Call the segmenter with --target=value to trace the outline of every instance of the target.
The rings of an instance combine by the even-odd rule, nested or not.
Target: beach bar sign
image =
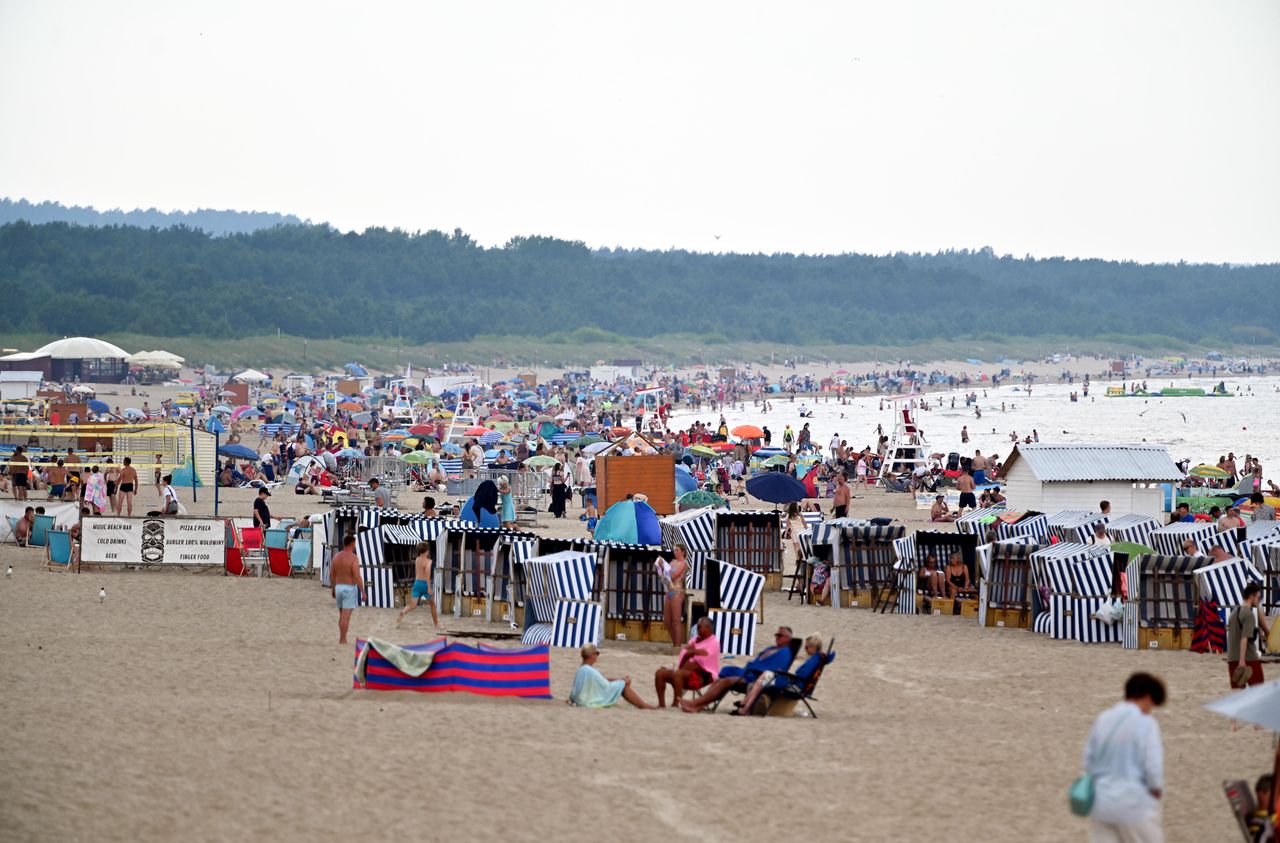
[[[110,517],[92,517],[83,519],[81,557],[83,563],[127,565],[222,566],[225,556],[225,526],[221,520],[208,518]]]

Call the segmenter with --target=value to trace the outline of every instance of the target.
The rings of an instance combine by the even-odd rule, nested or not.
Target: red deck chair
[[[232,520],[227,519],[225,523],[226,527],[226,543],[224,563],[224,570],[227,575],[234,576],[250,576],[252,572],[250,568],[244,564],[240,536]]]

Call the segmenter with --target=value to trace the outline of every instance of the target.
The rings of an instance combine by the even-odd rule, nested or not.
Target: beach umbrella
[[[599,453],[610,447],[611,443],[602,441],[589,445],[582,449],[582,452],[587,455],[594,455]]]
[[[433,435],[435,429],[433,425],[417,424],[408,428],[409,433],[416,435]]]
[[[550,416],[545,414],[538,414],[533,420],[534,424],[554,423],[554,419]]]
[[[123,412],[124,417],[127,419],[145,419],[146,415],[143,411],[137,408],[126,408]]]
[[[576,414],[571,411],[567,411],[561,413],[555,417],[555,420],[562,421],[571,421],[576,419]]]
[[[698,485],[696,480],[688,468],[688,467],[682,464],[675,465],[675,481],[676,493],[679,495],[696,490]]]
[[[336,471],[338,467],[337,458],[333,453],[326,451],[318,455],[324,464],[326,470],[332,471]]]
[[[537,455],[524,460],[524,464],[528,466],[537,468],[546,467],[557,465],[559,461],[553,457],[545,455]]]
[[[361,451],[355,448],[347,447],[338,451],[335,456],[339,458],[350,459],[362,458],[366,455]]]
[[[87,385],[81,385],[73,388],[71,392],[78,394],[92,394],[95,392],[94,388]]]
[[[733,451],[737,446],[732,443],[721,441],[719,442],[714,442],[709,445],[711,449],[717,452],[722,453]]]
[[[240,443],[221,445],[217,450],[218,455],[235,459],[256,460],[260,458],[258,453]]]
[[[372,413],[367,411],[353,414],[351,418],[354,423],[359,424],[368,424],[372,419]]]
[[[227,390],[222,390],[217,393],[217,397],[226,398],[236,397],[237,393],[233,391]]]
[[[110,407],[106,402],[96,399],[92,399],[86,402],[86,406],[89,411],[96,414],[99,413],[110,413]]]
[[[225,404],[219,404],[211,408],[210,412],[215,413],[232,413],[233,408]]]
[[[1205,464],[1200,464],[1189,470],[1187,475],[1193,477],[1209,479],[1226,479],[1231,477],[1230,473],[1218,467]]]
[[[383,439],[401,440],[409,438],[411,435],[410,431],[406,429],[395,429],[382,434]]]
[[[789,465],[790,461],[789,457],[785,455],[775,455],[764,460],[762,464],[766,467],[785,466]]]
[[[459,454],[463,451],[459,444],[451,442],[447,442],[442,445],[442,449],[445,453],[454,454]]]
[[[357,412],[362,410],[363,406],[362,404],[350,401],[346,401],[338,404],[337,409],[350,412]]]
[[[225,427],[217,417],[211,415],[208,419],[205,428],[207,432],[214,433],[221,433],[225,432]]]
[[[662,541],[657,513],[647,503],[623,500],[611,506],[598,523],[594,535],[595,541],[614,541],[633,544],[654,545],[661,545]]]
[[[776,447],[762,447],[752,452],[752,456],[764,459],[773,456],[785,454],[787,453],[784,449]]]
[[[716,452],[705,445],[697,444],[686,449],[685,453],[701,458],[713,458],[717,456]]]
[[[786,504],[803,500],[807,495],[807,490],[802,482],[784,472],[767,472],[748,479],[746,483],[748,493],[760,500],[777,504]]]
[[[684,509],[691,509],[710,506],[717,507],[724,507],[726,502],[720,495],[704,490],[695,490],[684,493],[678,497],[676,503]]]
[[[232,419],[253,418],[263,417],[263,413],[257,409],[252,407],[240,407],[235,410],[232,415]]]
[[[1280,731],[1280,680],[1272,680],[1240,690],[1205,704],[1206,709],[1235,720],[1252,723],[1273,731]]]
[[[477,437],[482,436],[490,430],[488,428],[481,426],[475,426],[469,428],[464,431],[463,435],[468,436]]]
[[[755,425],[744,424],[734,427],[731,431],[732,435],[744,439],[758,439],[763,438],[763,430]]]
[[[480,444],[488,445],[497,442],[502,439],[502,432],[495,430],[490,430],[479,437]]]
[[[1136,543],[1124,542],[1113,542],[1110,546],[1112,553],[1123,553],[1130,556],[1155,554],[1154,549],[1148,546]]]
[[[435,460],[435,456],[432,452],[426,451],[412,451],[401,456],[401,459],[408,464],[419,465],[431,463]]]
[[[604,441],[600,437],[593,435],[584,435],[569,443],[572,447],[580,448],[584,448],[590,445],[596,444]]]

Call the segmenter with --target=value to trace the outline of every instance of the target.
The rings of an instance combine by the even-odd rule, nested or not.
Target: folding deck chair
[[[239,577],[250,576],[253,572],[244,561],[240,533],[231,520],[226,520],[225,525],[226,535],[224,563],[224,570],[227,575]]]
[[[47,534],[54,528],[55,522],[54,516],[38,514],[35,517],[30,537],[28,541],[28,546],[37,546],[44,547],[47,543]]]
[[[43,570],[57,570],[70,571],[72,558],[72,544],[69,532],[61,530],[49,530],[47,534],[47,540]]]
[[[827,651],[819,656],[811,657],[794,673],[781,672],[776,674],[774,682],[770,687],[766,688],[756,704],[757,710],[763,705],[762,715],[767,716],[790,716],[798,703],[803,703],[811,717],[817,717],[809,701],[817,699],[813,695],[824,670],[835,659],[834,640]]]
[[[803,638],[792,638],[789,647],[789,653],[778,653],[773,658],[761,661],[758,665],[754,659],[743,668],[744,673],[737,684],[730,689],[726,696],[709,706],[711,711],[716,711],[720,703],[730,694],[739,695],[745,695],[749,689],[752,681],[764,670],[771,670],[780,675],[789,669],[803,646]],[[752,667],[753,674],[750,681],[746,678],[745,673],[747,667]],[[741,700],[734,704],[735,708],[741,705]],[[721,672],[721,678],[725,677],[725,668]]]
[[[269,529],[264,531],[264,539],[270,575],[277,577],[288,577],[293,573],[288,554],[288,531],[284,529]]]

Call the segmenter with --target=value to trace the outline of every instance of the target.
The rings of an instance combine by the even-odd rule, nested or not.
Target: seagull
[[[6,578],[12,578],[13,572],[12,565],[8,565],[6,571],[6,575],[5,573]]]
[[[721,235],[715,233],[714,238],[717,240],[721,239]]]
[[[100,603],[105,602],[106,594],[106,590],[104,586],[100,590],[99,595]]]
[[[1185,414],[1185,413],[1180,411],[1180,414],[1182,417],[1185,424],[1187,421]]]

